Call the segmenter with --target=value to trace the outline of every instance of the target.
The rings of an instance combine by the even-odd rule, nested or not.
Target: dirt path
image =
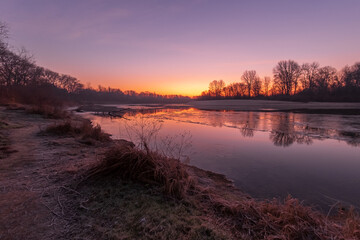
[[[87,146],[78,142],[73,138],[62,138],[40,135],[39,132],[53,122],[36,115],[29,115],[20,110],[16,111],[6,111],[3,107],[0,111],[1,119],[7,123],[8,127],[2,130],[8,136],[12,153],[6,157],[0,160],[0,239],[62,239],[69,227],[69,219],[62,203],[63,199],[67,197],[63,193],[69,190],[63,187],[76,175],[74,173],[96,158],[97,154],[96,148]]]

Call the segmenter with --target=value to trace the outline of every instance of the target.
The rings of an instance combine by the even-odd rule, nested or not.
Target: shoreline
[[[72,110],[79,112],[94,112],[98,115],[107,115],[111,117],[121,117],[126,113],[149,112],[165,109],[186,109],[193,108],[206,111],[228,111],[251,112],[278,112],[312,114],[324,114],[347,115],[360,115],[360,103],[326,102],[309,102],[305,103],[301,102],[279,101],[273,100],[253,100],[235,99],[233,100],[218,100],[192,101],[185,104],[157,104],[153,105],[149,104],[129,104],[129,106],[134,106],[137,108],[120,108],[115,105],[122,105],[120,104],[85,104],[75,108]]]
[[[215,100],[193,101],[188,104],[193,107],[201,110],[230,111],[249,111],[272,112],[285,112],[306,113],[343,114],[353,114],[360,115],[360,103],[353,103],[331,102],[309,102],[305,103],[301,102],[279,101],[271,100],[237,100]]]

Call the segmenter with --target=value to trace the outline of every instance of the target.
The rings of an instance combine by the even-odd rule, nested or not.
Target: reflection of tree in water
[[[356,146],[356,147],[360,146],[360,133],[356,132],[343,131],[339,131],[339,136],[341,137],[345,137],[346,139],[345,138],[346,143],[352,146]]]
[[[243,136],[250,137],[254,136],[254,129],[256,129],[259,121],[258,113],[252,112],[242,112],[235,115],[233,112],[208,111],[203,113],[206,116],[201,120],[213,127],[223,127],[223,126],[239,128]]]
[[[275,146],[281,146],[286,147],[291,145],[295,142],[301,144],[305,144],[309,145],[313,143],[312,138],[309,136],[301,134],[295,133],[276,132],[272,131],[270,135],[270,138],[273,142]]]
[[[209,113],[208,116],[209,116],[208,118],[209,124],[213,127],[222,127],[226,121],[227,119],[227,115],[226,113],[215,111],[217,112],[207,112]]]
[[[313,143],[313,141],[311,137],[307,135],[299,134],[297,134],[296,137],[296,142],[300,144],[305,144],[309,145]]]
[[[254,135],[254,129],[256,129],[259,121],[258,114],[253,112],[246,112],[245,115],[244,122],[243,120],[242,126],[240,129],[242,136],[247,137],[253,137]]]
[[[274,145],[279,146],[289,146],[293,144],[295,140],[295,136],[296,135],[283,132],[271,132],[270,137],[271,140],[273,141]]]
[[[241,127],[240,131],[242,135],[242,136],[247,137],[253,137],[254,135],[254,130],[249,128],[244,128],[246,127],[242,128]]]
[[[354,146],[360,146],[360,133],[358,132],[336,130],[339,126],[333,124],[340,122],[335,119],[322,116],[316,116],[308,114],[280,113],[239,112],[217,111],[204,111],[196,110],[189,111],[185,108],[180,109],[162,108],[128,109],[118,112],[119,117],[134,117],[137,115],[157,115],[161,118],[163,117],[179,121],[190,122],[194,122],[215,127],[230,127],[240,129],[240,132],[243,137],[253,137],[255,130],[270,131],[270,140],[277,146],[289,146],[295,143],[311,145],[314,138],[320,140],[333,137],[339,138],[348,144]]]
[[[286,147],[291,145],[295,142],[301,144],[312,144],[312,139],[310,136],[306,135],[306,131],[301,132],[303,133],[298,133],[295,128],[294,119],[295,119],[295,115],[291,113],[284,113],[286,114],[281,114],[277,115],[277,118],[274,117],[272,122],[273,128],[270,134],[270,139],[274,144],[276,146],[281,146]],[[302,130],[305,130],[306,126],[305,128]]]

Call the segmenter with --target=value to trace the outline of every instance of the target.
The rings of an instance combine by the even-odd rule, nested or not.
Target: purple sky
[[[25,47],[33,54],[39,65],[77,77],[85,84],[89,82],[94,88],[98,85],[118,87],[123,90],[132,89],[140,91],[147,90],[163,93],[186,94],[195,95],[206,89],[211,80],[222,79],[227,83],[239,81],[243,71],[253,69],[257,71],[261,77],[272,75],[272,69],[279,60],[294,59],[300,63],[316,61],[323,65],[330,65],[340,69],[345,65],[360,61],[360,0],[309,0],[295,1],[285,0],[219,1],[196,0],[188,1],[138,1],[52,0],[0,0],[0,21],[6,22],[10,29],[10,43],[17,47]]]

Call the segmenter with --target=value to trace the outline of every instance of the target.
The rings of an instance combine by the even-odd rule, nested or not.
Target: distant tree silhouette
[[[286,61],[280,61],[273,70],[274,78],[274,79],[278,80],[278,84],[280,84],[280,88],[283,94],[288,95],[293,94],[291,93],[296,93],[298,84],[298,79],[300,75],[301,68],[300,68],[299,64],[292,60],[288,60]]]
[[[302,88],[304,89],[308,89],[311,91],[313,90],[315,86],[316,78],[318,77],[319,69],[319,64],[315,62],[311,63],[304,63],[301,67],[301,78]]]
[[[301,66],[293,60],[279,61],[273,70],[274,76],[272,80],[266,76],[263,81],[258,77],[255,70],[245,71],[241,77],[242,82],[235,82],[226,86],[223,82],[219,85],[217,80],[212,81],[209,86],[209,90],[202,92],[198,99],[213,99],[242,98],[246,97],[250,98],[284,100],[307,101],[360,101],[360,63],[356,63],[351,66],[345,66],[340,72],[330,66],[321,67],[317,62],[309,63],[304,63]]]
[[[324,66],[326,67],[323,67],[318,70],[318,74],[316,78],[316,87],[318,91],[318,93],[321,93],[325,94],[330,92],[331,90],[331,86],[333,86],[337,81],[337,71],[335,68],[328,66]]]
[[[356,63],[352,66],[351,67],[347,66],[343,69],[343,82],[346,88],[360,88],[360,62],[359,62],[357,63]]]
[[[270,87],[271,79],[270,77],[265,77],[264,80],[264,94],[265,96],[269,96]]]
[[[258,81],[259,77],[258,78],[257,74],[255,70],[246,70],[241,77],[247,89],[248,95],[248,97],[251,97],[252,94],[255,81]]]
[[[252,90],[253,88],[253,96],[256,97],[260,96],[262,89],[262,82],[260,78],[258,77],[257,77],[254,82],[253,85]]]
[[[209,87],[209,91],[210,95],[215,97],[217,98],[221,96],[223,89],[225,86],[225,82],[222,80],[212,80],[214,81],[210,82]]]
[[[223,88],[223,94],[225,98],[240,98],[245,96],[246,94],[246,87],[244,83],[232,83]]]

